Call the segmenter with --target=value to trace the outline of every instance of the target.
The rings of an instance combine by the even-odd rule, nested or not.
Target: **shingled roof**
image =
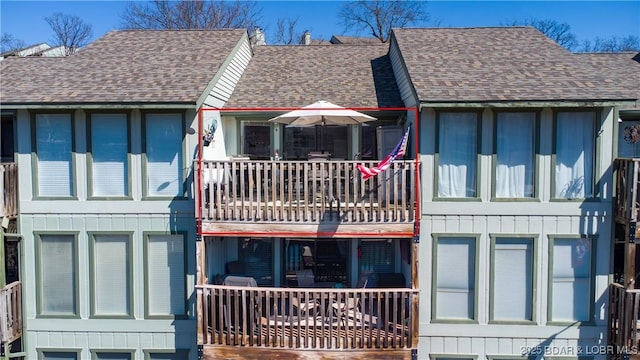
[[[640,62],[639,53],[633,52],[623,52],[619,53],[576,53],[575,57],[597,70],[594,75],[600,77],[600,83],[607,84],[607,86],[617,86],[635,95],[637,99],[640,99]],[[628,106],[622,107],[622,110],[640,110],[640,101],[637,100],[635,106]]]
[[[602,79],[595,74],[597,70],[587,63],[578,61],[574,55],[532,27],[493,27],[489,28],[449,28],[393,29],[393,33],[420,101],[437,103],[458,102],[543,101],[577,101],[634,99],[634,95],[612,83],[602,83]]]
[[[324,100],[346,107],[394,107],[403,106],[390,63],[387,46],[373,45],[295,45],[291,46],[260,46],[255,48],[253,57],[225,107],[230,108],[252,108],[301,107],[319,100]]]
[[[239,42],[247,30],[235,29],[221,30],[126,30],[110,32],[74,55],[62,58],[8,58],[0,63],[0,103],[7,104],[52,103],[56,104],[81,103],[155,103],[194,104],[205,90],[225,59]]]

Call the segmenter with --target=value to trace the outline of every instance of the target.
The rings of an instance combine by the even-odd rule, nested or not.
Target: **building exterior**
[[[421,291],[419,356],[433,358],[511,358],[549,356],[604,357],[608,354],[583,352],[607,344],[608,318],[608,285],[611,280],[613,229],[612,204],[614,145],[618,106],[633,106],[637,94],[624,90],[593,67],[531,28],[477,28],[469,29],[394,29],[389,51],[403,100],[421,108],[422,210],[420,240],[420,277]]]
[[[10,58],[2,61],[0,88],[3,120],[10,119],[15,127],[15,163],[18,169],[19,203],[18,233],[22,236],[23,348],[28,359],[112,359],[116,357],[135,359],[183,359],[196,357],[195,284],[195,224],[190,167],[196,142],[189,129],[197,126],[197,110],[203,106],[215,106],[224,101],[251,56],[247,33],[243,30],[219,30],[215,31],[115,31],[109,33],[73,56],[62,58]]]
[[[194,359],[291,357],[432,359],[601,358],[615,354],[602,349],[637,327],[619,298],[639,295],[612,282],[630,285],[636,259],[628,239],[635,217],[619,218],[618,202],[638,184],[620,180],[640,170],[617,170],[616,156],[635,157],[635,141],[627,142],[638,120],[638,64],[631,54],[571,54],[531,27],[394,29],[389,44],[350,44],[345,37],[334,37],[340,45],[271,46],[252,44],[245,30],[113,31],[69,58],[7,58],[0,63],[3,168],[17,183],[3,182],[16,201],[2,211],[9,221],[0,234],[20,249],[19,285],[22,297],[21,350],[28,359]],[[322,99],[376,118],[364,124],[298,127],[268,120]],[[374,166],[409,132],[407,151],[384,172],[364,181],[358,165]]]

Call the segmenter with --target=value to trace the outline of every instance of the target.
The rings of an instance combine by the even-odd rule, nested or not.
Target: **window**
[[[40,358],[43,360],[78,360],[79,358],[79,353],[77,352],[69,352],[49,351],[43,351]]]
[[[559,112],[556,119],[555,184],[555,197],[567,199],[585,198],[593,196],[594,163],[595,143],[594,131],[595,123],[595,114],[591,112]]]
[[[349,244],[348,240],[342,239],[326,239],[310,240],[295,239],[291,240],[286,240],[284,244],[284,273],[286,280],[288,286],[298,286],[296,275],[296,271],[308,269],[312,271],[316,282],[330,282],[346,284],[347,278],[347,260],[349,252]]]
[[[268,159],[272,156],[271,145],[271,124],[267,122],[245,121],[241,121],[242,150],[243,154],[250,156],[253,159]]]
[[[130,239],[129,235],[93,235],[92,266],[93,275],[92,279],[93,302],[92,314],[100,316],[131,316],[131,266]]]
[[[146,250],[147,309],[147,315],[152,316],[186,315],[186,282],[184,240],[183,235],[149,235],[147,239]]]
[[[624,121],[618,122],[618,157],[632,158],[636,158],[640,157],[640,121]]]
[[[272,240],[268,238],[244,238],[240,243],[239,258],[242,263],[244,271],[244,275],[249,276],[254,278],[259,286],[273,286],[273,266],[272,249],[273,247]]]
[[[592,289],[593,279],[592,266],[593,258],[592,254],[593,244],[593,239],[589,238],[572,239],[568,238],[556,238],[551,241],[550,272],[550,312],[549,317],[550,321],[559,322],[589,321],[592,309]]]
[[[129,169],[128,156],[129,149],[128,142],[128,123],[126,114],[92,114],[90,123],[91,170],[91,186],[93,196],[98,196],[113,197],[118,196],[123,197],[129,195],[128,182],[128,167]]]
[[[74,235],[44,235],[40,235],[39,248],[39,278],[40,300],[39,312],[42,315],[53,316],[68,316],[77,314],[77,268],[76,243]]]
[[[438,197],[477,197],[477,183],[476,179],[477,167],[477,153],[478,121],[476,113],[439,113],[438,162]]]
[[[359,250],[359,263],[360,273],[371,273],[368,278],[367,287],[374,288],[377,286],[377,278],[376,274],[387,274],[395,272],[395,242],[381,241],[362,241]]]
[[[533,287],[534,282],[533,247],[533,238],[493,238],[493,256],[491,268],[492,274],[492,315],[490,319],[500,321],[533,321],[533,298],[534,294]]]
[[[147,195],[152,196],[174,197],[183,195],[183,154],[182,150],[183,126],[182,118],[180,114],[146,114],[145,121],[145,127],[146,131],[145,136]]]
[[[435,282],[434,286],[435,292],[435,303],[434,319],[475,320],[476,282],[476,237],[438,237],[436,241],[434,268],[435,266]]]
[[[10,113],[5,114],[3,113],[0,118],[0,162],[14,162],[14,154],[15,150],[14,139],[14,114]]]
[[[163,352],[149,352],[147,357],[144,359],[153,360],[179,360],[188,359],[188,350],[176,350],[176,352],[175,353]]]
[[[38,195],[45,197],[70,197],[74,195],[73,171],[73,142],[72,119],[70,114],[37,114],[35,118],[35,144],[37,156],[37,167]]]
[[[98,360],[131,360],[132,358],[132,353],[128,352],[95,352],[93,358],[93,359]]]
[[[534,179],[535,133],[536,113],[498,113],[496,127],[496,157],[495,180],[495,196],[499,198],[530,198],[534,196]]]

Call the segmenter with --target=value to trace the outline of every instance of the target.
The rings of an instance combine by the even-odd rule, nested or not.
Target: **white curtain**
[[[474,319],[475,283],[475,238],[442,237],[437,240],[436,295],[436,318],[441,319]]]
[[[442,113],[439,117],[438,172],[438,197],[476,197],[477,144],[477,113]]]
[[[73,195],[73,185],[72,152],[73,154],[72,125],[71,116],[68,114],[39,114],[36,118],[36,141],[38,185],[38,196],[63,197],[68,197]]]
[[[148,237],[147,252],[147,272],[148,276],[147,280],[148,292],[148,311],[149,315],[184,315],[186,311],[186,280],[184,250],[184,238],[180,235],[152,235]]]
[[[497,119],[496,156],[496,197],[515,198],[533,197],[534,187],[534,159],[535,113],[499,113]]]
[[[95,307],[94,311],[96,315],[130,315],[130,301],[131,269],[129,249],[129,236],[125,235],[96,235],[94,239],[94,277],[93,282],[95,302]]]
[[[557,126],[555,178],[555,198],[583,198],[592,196],[594,152],[595,145],[594,128],[595,117],[593,112],[560,112],[557,116]]]
[[[183,167],[182,138],[183,134],[182,127],[182,120],[180,114],[148,114],[146,117],[146,137],[147,175],[148,196],[178,196],[182,194],[183,190],[183,175],[182,171]]]
[[[128,196],[128,136],[127,119],[125,114],[96,114],[91,116],[91,139],[93,196]]]
[[[532,320],[533,278],[533,239],[520,239],[500,238],[496,240],[494,252],[493,281],[493,320],[516,321]]]

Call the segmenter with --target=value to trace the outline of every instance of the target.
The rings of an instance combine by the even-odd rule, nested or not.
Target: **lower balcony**
[[[9,344],[21,338],[22,334],[22,308],[21,285],[20,281],[16,281],[0,289],[0,338],[2,345]]]
[[[410,359],[412,351],[417,348],[418,302],[418,290],[406,288],[382,289],[367,289],[271,288],[249,286],[201,285],[197,287],[199,308],[199,344],[202,348],[205,359],[240,356],[244,358],[263,358],[276,355],[282,358],[304,358],[316,352],[315,356],[326,358],[338,357],[361,358]]]

